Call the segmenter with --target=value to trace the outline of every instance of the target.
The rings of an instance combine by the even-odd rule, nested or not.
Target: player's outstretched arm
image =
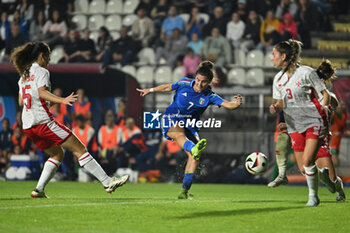
[[[283,109],[283,100],[277,100],[275,104],[271,104],[269,108],[271,114],[275,114],[281,112]]]
[[[145,89],[140,89],[136,88],[137,91],[140,92],[140,96],[145,96],[152,92],[167,92],[172,91],[172,87],[170,86],[173,84],[168,83],[170,84],[164,84],[153,88]]]
[[[55,103],[63,104],[67,105],[72,106],[72,102],[73,104],[77,99],[77,95],[73,93],[72,93],[67,97],[65,98],[59,97],[53,94],[47,90],[47,87],[41,87],[38,89],[39,95],[39,97],[45,100]]]
[[[236,95],[238,96],[234,96],[234,98],[235,100],[231,102],[227,101],[223,101],[221,105],[223,107],[230,110],[233,110],[239,107],[242,103],[242,96],[240,95]]]

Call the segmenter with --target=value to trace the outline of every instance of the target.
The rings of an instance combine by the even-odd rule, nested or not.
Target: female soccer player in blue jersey
[[[166,110],[162,117],[162,130],[164,137],[170,140],[175,140],[181,148],[185,150],[186,154],[188,155],[188,159],[185,170],[185,174],[182,187],[182,191],[178,197],[180,199],[185,199],[189,198],[188,190],[190,189],[201,153],[205,148],[208,140],[204,139],[199,140],[198,130],[199,130],[195,122],[199,121],[202,114],[208,106],[214,104],[232,110],[238,108],[242,103],[242,98],[240,95],[234,96],[235,100],[231,102],[225,100],[213,92],[212,92],[210,84],[213,80],[214,74],[213,70],[214,64],[209,61],[204,61],[198,66],[194,80],[186,77],[172,84],[166,84],[148,89],[137,89],[142,97],[152,92],[168,92],[174,90],[176,91],[172,103]]]

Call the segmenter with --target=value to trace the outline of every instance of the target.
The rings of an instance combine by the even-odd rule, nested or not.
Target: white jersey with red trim
[[[318,97],[322,90],[326,90],[326,88],[319,78],[316,72],[311,67],[305,66],[298,66],[290,78],[285,72],[281,78],[282,70],[275,76],[273,84],[273,98],[277,100],[283,100],[284,109],[283,107],[285,119],[289,133],[297,132],[302,133],[311,127],[322,126],[326,126],[326,122],[324,122],[323,115],[321,108],[322,103],[320,104],[318,100]]]
[[[35,63],[31,67],[29,72],[29,76],[24,82],[21,77],[18,83],[19,87],[19,93],[21,96],[24,104],[22,114],[23,129],[28,129],[35,125],[37,125],[49,122],[53,119],[52,115],[49,110],[50,103],[40,98],[39,95],[38,88],[43,87],[43,86],[48,87],[48,90],[51,91],[51,85],[49,77],[49,71]]]

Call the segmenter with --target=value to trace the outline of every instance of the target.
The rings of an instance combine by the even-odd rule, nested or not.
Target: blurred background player
[[[18,82],[19,90],[19,105],[23,106],[22,117],[24,131],[36,145],[38,149],[43,150],[51,156],[45,164],[37,185],[31,194],[31,198],[47,198],[44,188],[53,176],[63,160],[64,154],[63,148],[72,151],[79,161],[79,164],[92,174],[102,183],[105,188],[106,192],[111,193],[118,187],[126,183],[128,176],[120,178],[109,177],[91,155],[87,152],[86,148],[68,128],[54,120],[49,109],[50,102],[55,103],[61,103],[69,105],[76,101],[77,95],[72,94],[65,98],[60,97],[53,95],[50,91],[51,84],[49,77],[49,71],[45,69],[48,65],[50,60],[50,49],[47,44],[40,42],[29,42],[22,46],[16,48],[11,55],[11,59],[14,63],[17,70],[21,77]]]
[[[136,168],[136,158],[139,153],[146,152],[147,148],[144,143],[144,137],[139,127],[135,123],[134,118],[128,117],[125,122],[125,126],[118,129],[118,147],[120,150],[118,156],[118,168],[123,167],[129,167]]]
[[[118,146],[119,145],[118,140],[118,131],[120,127],[115,124],[115,119],[113,110],[107,110],[105,116],[105,124],[101,126],[98,132],[98,143],[100,148],[98,156],[102,166],[106,170],[107,174],[112,174],[116,171],[117,165],[117,155],[120,150]]]
[[[330,150],[332,155],[332,159],[335,167],[339,166],[340,161],[339,160],[339,153],[341,140],[343,136],[345,128],[346,118],[346,116],[344,112],[345,110],[345,105],[343,101],[339,101],[339,105],[335,108],[335,110],[332,115],[331,120],[331,128],[332,137],[330,143]]]
[[[169,140],[175,140],[180,147],[185,150],[188,157],[182,189],[178,197],[180,199],[185,199],[189,198],[188,190],[189,190],[192,184],[195,172],[198,166],[201,153],[205,148],[208,140],[204,139],[199,140],[198,127],[183,127],[173,124],[175,122],[185,122],[192,119],[199,120],[201,115],[209,105],[217,105],[232,110],[238,108],[242,103],[242,96],[235,96],[234,101],[230,102],[223,99],[213,92],[210,85],[214,77],[213,68],[214,70],[214,64],[209,61],[204,61],[199,65],[195,75],[195,80],[187,78],[184,78],[172,84],[165,84],[149,89],[137,89],[140,93],[141,96],[145,96],[152,92],[167,92],[175,90],[175,95],[173,101],[163,114],[162,123],[164,123],[162,126],[163,136]]]

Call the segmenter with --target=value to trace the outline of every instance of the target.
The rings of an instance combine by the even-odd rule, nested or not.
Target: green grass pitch
[[[335,195],[328,192],[325,187],[320,187],[319,194],[321,201],[320,206],[313,208],[306,208],[307,186],[285,186],[273,189],[258,185],[230,185],[194,184],[191,190],[194,195],[194,200],[176,200],[182,184],[128,184],[118,189],[111,195],[106,193],[99,183],[58,182],[47,184],[47,194],[51,199],[29,199],[30,193],[37,182],[27,182],[0,182],[0,232],[9,233],[16,232],[27,233],[50,232],[71,233],[105,233],[109,232],[118,233],[146,232],[159,233],[183,232],[190,233],[215,232],[257,232],[262,233],[279,232],[300,232],[304,233],[313,232],[350,232],[350,206],[349,201],[342,203],[335,203]],[[345,188],[346,193],[350,195],[349,188]]]

